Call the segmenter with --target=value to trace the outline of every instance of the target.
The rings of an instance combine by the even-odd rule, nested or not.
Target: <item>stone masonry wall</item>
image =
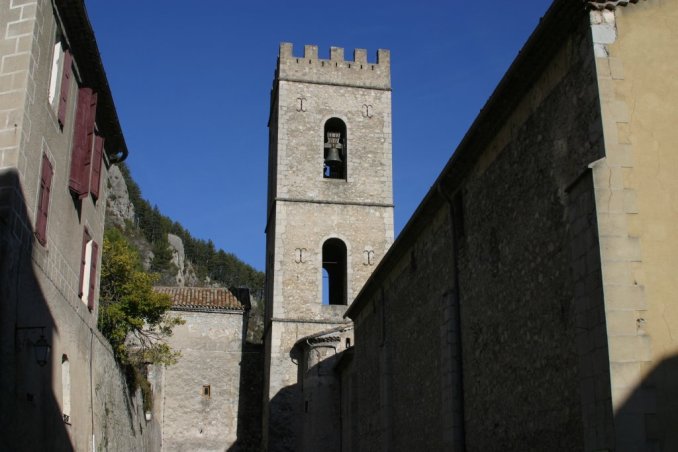
[[[601,270],[601,252],[599,238],[599,230],[596,223],[596,206],[593,175],[593,171],[588,171],[567,189],[569,230],[571,239],[571,252],[573,284],[573,310],[580,378],[579,382],[584,434],[584,450],[595,450],[614,449],[614,431],[610,385],[609,355],[606,328],[608,322],[614,323],[615,319],[606,319],[603,294],[603,282]],[[606,223],[600,222],[600,227],[605,233]]]
[[[557,449],[582,450],[582,424],[591,420],[582,418],[579,389],[580,375],[575,344],[574,290],[570,245],[567,187],[603,154],[602,133],[588,20],[582,15],[573,31],[511,116],[464,185],[463,198],[465,240],[460,243],[459,269],[464,353],[464,384],[467,446],[472,450],[503,450],[519,448],[537,450]]]
[[[605,392],[607,356],[606,339],[594,344],[584,343],[597,337],[578,336],[577,327],[592,318],[597,331],[604,329],[604,317],[599,317],[602,304],[600,264],[595,258],[599,251],[592,198],[587,205],[567,190],[589,172],[588,166],[603,156],[604,150],[593,51],[586,13],[569,19],[574,25],[555,52],[546,55],[538,43],[528,51],[529,58],[546,60],[506,117],[493,118],[492,135],[482,137],[482,147],[457,149],[457,153],[474,156],[469,167],[456,169],[456,177],[439,179],[441,187],[435,187],[396,244],[398,260],[376,271],[366,291],[355,302],[360,308],[351,312],[357,329],[353,373],[358,379],[358,418],[350,421],[358,425],[360,450],[458,450],[481,451],[528,450],[596,450],[596,444],[609,445],[611,414],[609,392]],[[583,212],[591,235],[576,235],[572,230]],[[593,378],[591,366],[598,370],[599,394],[584,392]],[[574,248],[583,251],[585,279],[575,279],[575,265],[582,265]],[[458,360],[456,333],[460,332],[462,359]],[[458,298],[460,317],[454,316]],[[584,402],[595,408],[583,411]]]
[[[183,318],[186,324],[175,327],[168,342],[172,348],[181,352],[181,356],[177,364],[165,368],[161,377],[163,390],[162,407],[162,451],[224,451],[234,445],[237,439],[238,425],[239,393],[241,384],[240,366],[242,359],[243,335],[243,312],[239,311],[222,313],[181,311],[173,313]],[[209,385],[209,396],[203,393],[205,385]]]
[[[375,291],[355,321],[356,329],[354,361],[354,377],[358,380],[350,390],[357,393],[351,407],[350,424],[343,428],[354,432],[351,437],[354,446],[359,445],[360,450],[460,450],[454,441],[460,420],[453,410],[455,405],[453,381],[453,369],[458,366],[450,361],[458,359],[454,349],[454,325],[449,323],[449,298],[454,288],[452,231],[447,208],[443,208],[435,212],[427,212],[429,220],[425,229],[417,231],[417,240],[409,246],[382,284],[382,291]]]

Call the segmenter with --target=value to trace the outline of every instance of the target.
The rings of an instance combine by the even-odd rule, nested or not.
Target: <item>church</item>
[[[302,55],[282,43],[271,97],[267,241],[263,447],[268,451],[557,450],[656,451],[677,449],[678,376],[678,310],[672,300],[677,291],[678,243],[672,233],[677,222],[676,141],[678,55],[674,43],[678,20],[678,5],[664,1],[554,1],[399,236],[393,241],[389,53],[381,49],[372,63],[359,48],[348,61],[342,49],[332,48],[329,61],[318,59],[315,46],[306,46]]]
[[[678,451],[678,306],[673,299],[678,291],[678,240],[673,233],[678,222],[678,126],[678,3],[666,0],[554,0],[401,233],[395,238],[392,170],[391,53],[381,48],[373,59],[359,48],[350,57],[334,46],[328,59],[319,58],[317,46],[281,43],[270,97],[268,197],[266,207],[266,277],[263,349],[246,348],[249,299],[223,290],[163,288],[189,320],[174,339],[187,358],[183,366],[156,372],[155,389],[164,398],[149,411],[124,388],[125,380],[96,324],[108,170],[128,153],[91,26],[82,1],[0,2],[0,245],[0,450],[153,450],[376,451]],[[243,390],[246,371],[262,375],[261,387]]]

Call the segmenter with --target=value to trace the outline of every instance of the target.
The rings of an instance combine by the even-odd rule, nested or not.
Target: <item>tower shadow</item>
[[[237,438],[235,443],[227,449],[227,451],[240,452],[259,451],[261,447],[261,429],[263,386],[264,352],[264,346],[248,338],[252,311],[249,290],[230,288],[231,291],[246,308],[243,318],[239,389],[237,424]]]
[[[616,435],[616,443],[613,449],[617,452],[673,451],[678,450],[678,432],[676,428],[678,421],[678,355],[674,355],[661,361],[634,389],[614,415],[614,420]]]

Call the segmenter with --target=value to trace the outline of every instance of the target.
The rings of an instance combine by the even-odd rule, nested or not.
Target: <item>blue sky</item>
[[[85,0],[131,155],[127,162],[145,197],[165,214],[182,223],[196,238],[212,239],[216,246],[236,255],[259,270],[264,268],[267,155],[267,125],[270,89],[280,42],[293,42],[296,54],[302,55],[304,44],[318,44],[321,58],[328,58],[330,46],[345,47],[346,58],[352,58],[353,48],[367,48],[369,61],[375,61],[377,48],[391,49],[395,218],[396,235],[402,229],[549,5],[551,0],[462,2],[458,0],[412,1],[346,1],[329,4],[303,0],[238,2],[210,0],[198,2],[175,1]]]

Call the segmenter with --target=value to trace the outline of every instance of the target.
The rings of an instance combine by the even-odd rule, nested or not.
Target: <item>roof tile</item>
[[[230,310],[243,311],[247,308],[236,296],[231,290],[222,288],[186,287],[154,287],[155,292],[166,294],[170,296],[173,304],[171,309],[180,310]]]

